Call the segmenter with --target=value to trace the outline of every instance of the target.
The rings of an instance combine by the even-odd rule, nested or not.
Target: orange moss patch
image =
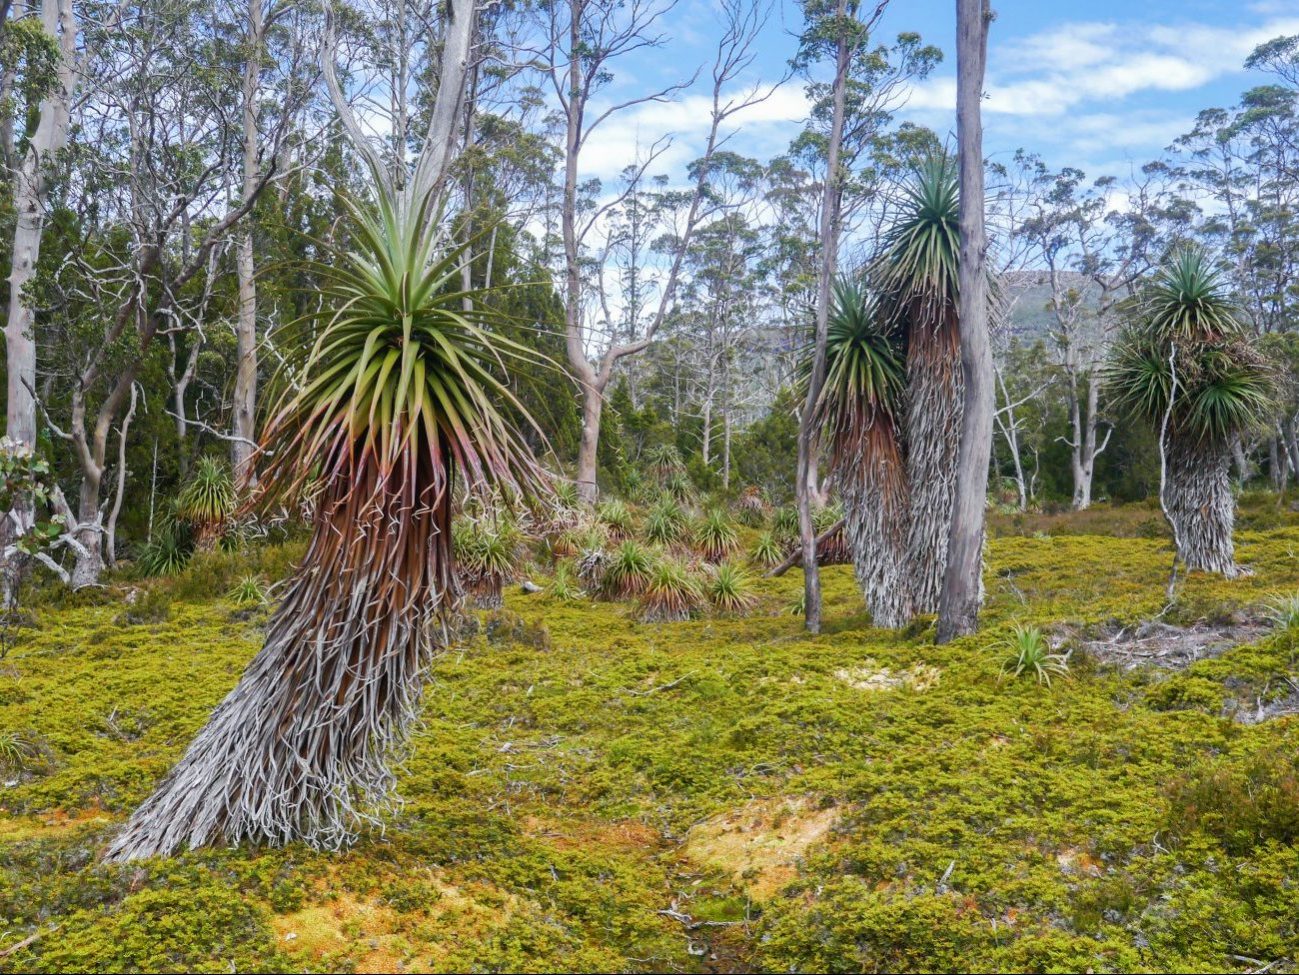
[[[722,813],[692,827],[683,848],[684,855],[698,865],[724,871],[755,900],[767,899],[795,878],[799,862],[809,848],[825,839],[841,816],[841,810],[836,807],[820,808],[816,797],[803,796],[755,800],[738,809]]]
[[[595,846],[622,851],[652,854],[664,846],[664,840],[661,833],[642,822],[634,820],[620,820],[612,822],[590,821],[567,821],[562,824],[536,816],[526,816],[519,822],[528,835],[543,840],[558,849],[565,850],[588,848]]]
[[[34,839],[55,833],[87,827],[101,827],[111,822],[114,818],[99,808],[96,803],[83,809],[75,810],[54,809],[32,816],[6,816],[0,819],[0,839],[13,841]]]
[[[359,898],[349,892],[341,892],[331,900],[306,907],[296,912],[273,919],[272,924],[286,953],[321,963],[346,957],[352,959],[357,973],[388,973],[409,970],[404,963],[410,952],[405,939],[395,931],[398,921],[396,913],[373,898]]]

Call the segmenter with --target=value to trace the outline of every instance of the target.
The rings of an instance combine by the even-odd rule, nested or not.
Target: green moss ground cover
[[[635,622],[632,603],[569,602],[511,591],[504,611],[478,617],[434,667],[424,716],[399,780],[403,801],[347,852],[226,849],[124,867],[96,863],[105,837],[168,768],[255,651],[266,610],[238,606],[224,594],[245,569],[223,555],[203,558],[180,578],[139,591],[129,607],[121,588],[41,603],[0,670],[0,731],[19,736],[23,750],[0,773],[0,970],[569,971],[573,970],[1058,971],[1295,971],[1299,945],[1299,716],[1247,724],[1232,719],[1232,703],[1281,700],[1299,686],[1299,634],[1271,633],[1179,672],[1117,669],[1075,648],[1069,678],[1046,686],[1002,676],[1006,641],[1017,622],[1060,635],[1163,617],[1181,623],[1251,612],[1271,595],[1299,589],[1299,527],[1282,523],[1241,532],[1240,555],[1256,572],[1234,583],[1193,576],[1166,607],[1170,550],[1143,510],[1130,517],[1134,537],[1001,530],[991,544],[984,632],[941,648],[921,625],[901,635],[870,628],[846,566],[825,570],[828,632],[810,639],[787,609],[802,585],[798,573],[758,583],[759,607],[751,616],[655,625]],[[292,549],[261,553],[268,578],[284,573]]]

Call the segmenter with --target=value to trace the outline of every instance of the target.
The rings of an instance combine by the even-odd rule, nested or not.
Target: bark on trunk
[[[256,290],[254,276],[254,252],[251,232],[246,232],[240,238],[236,255],[236,266],[238,278],[238,316],[236,326],[236,352],[237,360],[233,404],[231,455],[232,468],[237,479],[252,476],[250,461],[253,455],[256,436],[256,403],[258,366],[256,320]]]
[[[72,588],[77,589],[98,584],[104,568],[102,514],[99,507],[100,488],[103,474],[101,469],[96,473],[83,475],[80,491],[77,518],[77,525],[74,536],[80,544],[80,550],[75,552],[75,558],[69,581]]]
[[[896,629],[907,624],[914,615],[909,582],[909,564],[907,554],[907,526],[909,502],[904,459],[892,423],[877,419],[877,426],[866,434],[863,450],[850,454],[836,452],[842,457],[853,457],[837,475],[844,512],[844,534],[851,555],[856,577],[875,626]]]
[[[256,438],[257,348],[255,263],[252,229],[246,228],[237,241],[236,268],[238,284],[238,313],[236,323],[236,370],[233,399],[231,462],[236,479],[252,476],[250,463]],[[250,46],[243,79],[243,198],[248,200],[256,193],[261,174],[257,98],[265,34],[262,0],[249,0],[248,31]]]
[[[1230,477],[1231,456],[1230,445],[1223,443],[1185,443],[1173,435],[1167,449],[1167,482],[1165,490],[1165,504],[1179,550],[1179,556],[1187,569],[1221,574],[1228,578],[1236,578],[1242,571],[1234,560],[1234,501]]]
[[[908,557],[911,568],[911,597],[915,613],[937,612],[947,561],[948,540],[956,496],[956,471],[961,430],[964,384],[960,367],[960,338],[955,309],[948,308],[937,331],[923,326],[912,330],[912,346],[907,358],[908,384],[906,398],[907,478],[912,498],[907,540]]]
[[[337,849],[354,839],[357,825],[392,803],[393,776],[387,761],[415,718],[432,652],[438,613],[455,594],[449,543],[450,492],[433,505],[413,498],[395,474],[376,501],[374,483],[354,486],[340,477],[318,516],[311,547],[270,622],[263,648],[173,769],[108,847],[107,860],[125,861],[218,843],[284,843],[300,839],[317,848]],[[402,526],[404,544],[386,546],[375,543],[395,524]]]
[[[603,396],[601,390],[589,385],[583,388],[582,401],[582,422],[577,471],[577,486],[580,499],[587,504],[593,504],[598,496],[597,478],[598,466],[598,447],[603,404]]]

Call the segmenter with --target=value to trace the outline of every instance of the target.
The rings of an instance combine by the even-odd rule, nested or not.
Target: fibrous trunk
[[[1164,498],[1167,515],[1173,528],[1179,555],[1186,568],[1222,574],[1228,578],[1234,578],[1242,573],[1234,558],[1234,501],[1230,478],[1231,453],[1229,444],[1210,441],[1189,442],[1171,436],[1167,454],[1167,478]]]
[[[907,529],[907,553],[911,568],[912,611],[916,613],[936,613],[946,568],[948,540],[954,503],[963,394],[957,322],[954,310],[945,303],[940,314],[934,318],[922,312],[912,315],[907,364],[906,418],[907,480],[911,496],[910,520]]]
[[[871,426],[859,438],[861,448],[854,450],[841,441],[835,454],[843,459],[837,465],[836,475],[844,508],[844,533],[858,581],[874,623],[880,627],[897,628],[905,625],[913,614],[907,555],[908,499],[905,462],[892,422],[883,416],[867,421]]]
[[[400,470],[384,475],[362,473],[355,486],[345,477],[335,478],[320,502],[311,546],[269,624],[265,645],[156,792],[139,808],[108,850],[107,858],[122,861],[217,843],[283,843],[299,839],[319,848],[336,849],[353,839],[358,823],[392,801],[393,777],[387,761],[416,713],[442,610],[456,591],[451,577],[449,492],[443,487],[435,496],[414,486],[432,483],[427,471]]]

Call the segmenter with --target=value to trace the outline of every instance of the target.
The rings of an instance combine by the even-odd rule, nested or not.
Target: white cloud
[[[1060,115],[1087,103],[1118,100],[1146,91],[1183,91],[1197,88],[1231,72],[1241,70],[1244,59],[1259,44],[1280,34],[1299,33],[1299,17],[1274,17],[1255,27],[1218,27],[1200,24],[1130,26],[1104,22],[1072,23],[1011,42],[991,51],[986,110],[991,114],[1045,117]],[[937,81],[929,82],[930,89],[938,92]]]

